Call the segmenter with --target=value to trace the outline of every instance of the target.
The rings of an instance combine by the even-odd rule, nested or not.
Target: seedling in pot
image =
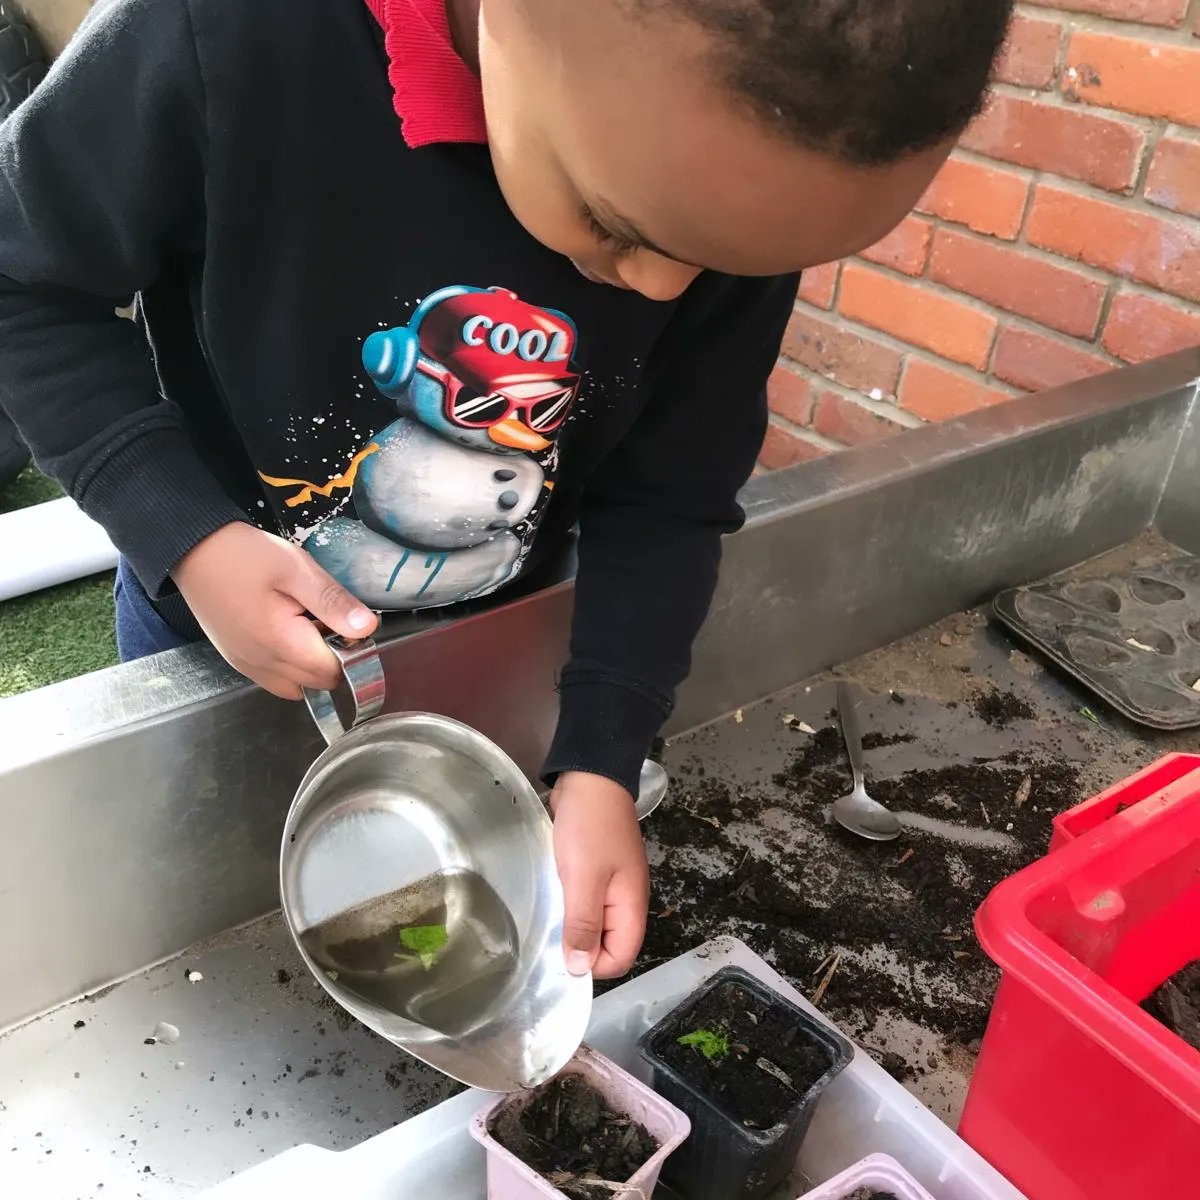
[[[693,1047],[709,1061],[718,1064],[728,1057],[732,1048],[728,1032],[723,1030],[696,1029],[677,1038],[677,1044],[684,1046]]]
[[[687,1047],[692,1047],[711,1063],[718,1066],[734,1052],[739,1056],[750,1053],[747,1046],[732,1042],[728,1031],[722,1028],[713,1029],[696,1029],[677,1038],[677,1044]],[[755,1065],[781,1083],[791,1091],[795,1091],[791,1077],[787,1073],[764,1057],[758,1057]],[[757,1023],[755,1014],[746,1013],[752,1023]],[[746,1127],[753,1127],[753,1122],[745,1120]]]
[[[431,970],[436,962],[438,952],[444,948],[449,940],[446,925],[409,926],[401,930],[400,939],[403,949],[396,953],[395,957],[401,959],[417,957],[426,971]]]
[[[693,1200],[758,1200],[771,1192],[793,1169],[800,1146],[823,1089],[854,1055],[852,1047],[789,1000],[736,968],[723,969],[642,1039],[642,1050],[654,1069],[655,1089],[682,1109],[693,1121],[693,1136],[667,1161],[664,1181]]]

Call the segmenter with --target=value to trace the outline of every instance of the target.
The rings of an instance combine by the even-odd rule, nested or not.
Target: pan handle
[[[349,723],[345,724],[336,707],[333,692],[304,688],[304,699],[310,715],[328,745],[332,744],[346,732],[378,714],[383,705],[386,691],[383,669],[375,641],[369,637],[352,641],[337,635],[329,635],[325,640],[339,661],[345,685],[348,689],[352,703]]]

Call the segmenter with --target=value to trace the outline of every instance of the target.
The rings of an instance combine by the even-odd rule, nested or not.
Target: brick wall
[[[1020,5],[988,104],[910,217],[883,241],[852,260],[807,271],[770,390],[771,423],[759,462],[766,469],[786,466],[927,421],[940,419],[1200,343],[1200,0],[1036,0]]]

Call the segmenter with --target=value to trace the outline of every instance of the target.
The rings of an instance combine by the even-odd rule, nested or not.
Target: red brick
[[[792,433],[771,423],[767,429],[763,445],[758,457],[759,462],[769,470],[779,469],[824,456],[827,452],[824,447]]]
[[[1012,327],[1001,328],[992,368],[995,377],[1029,391],[1039,391],[1112,370],[1112,365],[1096,354],[1034,332]]]
[[[1019,14],[1014,17],[1004,46],[995,68],[995,78],[1004,83],[1041,89],[1048,88],[1053,82],[1063,29],[1057,21],[1034,18]]]
[[[1084,181],[1112,191],[1128,191],[1134,183],[1145,140],[1142,130],[1124,122],[1041,101],[993,93],[983,113],[968,128],[960,143],[966,148],[988,156]]]
[[[930,222],[918,217],[908,217],[883,239],[862,252],[862,257],[916,277],[923,272],[928,258],[933,226]]]
[[[985,367],[997,322],[995,318],[955,299],[856,264],[847,264],[844,270],[839,308],[845,316],[889,333],[903,341],[929,350],[943,357],[980,369]]]
[[[823,309],[829,309],[833,306],[840,265],[835,262],[806,269],[802,274],[798,295],[800,299]]]
[[[1185,124],[1200,125],[1200,49],[1089,32],[1076,32],[1071,37],[1062,84],[1064,90],[1070,97],[1092,104],[1149,117],[1163,118]]]
[[[814,413],[814,428],[826,437],[850,445],[879,440],[901,431],[902,426],[849,399],[830,391],[823,391],[818,396]]]
[[[1102,344],[1113,355],[1129,362],[1139,362],[1175,351],[1200,346],[1200,313],[1161,299],[1133,293],[1123,293],[1115,299],[1106,322]]]
[[[769,377],[767,388],[769,408],[795,424],[806,425],[811,423],[813,403],[811,384],[797,372],[780,363]]]
[[[1186,14],[1189,0],[1027,0],[1029,4],[1061,10],[1088,13],[1146,24],[1178,27]]]
[[[1019,232],[1029,192],[1029,183],[1022,175],[953,156],[947,161],[917,205],[918,210],[971,228],[978,232],[1013,240]]]
[[[1025,235],[1030,243],[1116,274],[1165,290],[1190,300],[1200,300],[1200,228],[1185,218],[1177,219],[1147,214],[1101,200],[1043,185],[1037,188]]]
[[[1145,198],[1154,204],[1185,214],[1200,216],[1200,143],[1165,136],[1159,143],[1151,163],[1144,190]]]
[[[1107,286],[1079,271],[1042,260],[1015,248],[943,228],[936,235],[930,267],[930,278],[996,306],[1074,336],[1091,338],[1096,332]]]
[[[1010,398],[1006,393],[986,385],[981,378],[966,376],[940,365],[913,357],[908,360],[899,395],[899,406],[926,420],[934,421],[955,417],[988,405],[1005,401]]]
[[[827,319],[798,310],[790,320],[783,342],[784,354],[815,372],[844,386],[867,393],[876,389],[893,396],[899,379],[902,356],[891,348],[839,326]]]

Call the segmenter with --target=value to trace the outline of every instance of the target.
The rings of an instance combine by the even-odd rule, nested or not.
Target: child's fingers
[[[648,885],[644,876],[621,873],[614,876],[609,885],[604,915],[604,930],[602,947],[593,967],[593,976],[601,979],[614,978],[626,974],[633,966],[644,939],[649,897]]]
[[[317,626],[306,615],[292,611],[277,625],[275,633],[276,641],[272,648],[278,659],[281,672],[287,676],[297,688],[301,687],[321,690],[332,690],[342,678],[339,662]]]
[[[334,632],[348,639],[360,638],[373,632],[378,622],[375,614],[338,583],[308,555],[301,550],[295,560],[295,572],[286,589],[302,607],[320,622]]]
[[[586,863],[581,866],[565,871],[562,877],[565,905],[563,944],[567,969],[573,975],[585,975],[591,970],[600,950],[605,922],[605,895],[609,875],[596,870],[593,864]]]

